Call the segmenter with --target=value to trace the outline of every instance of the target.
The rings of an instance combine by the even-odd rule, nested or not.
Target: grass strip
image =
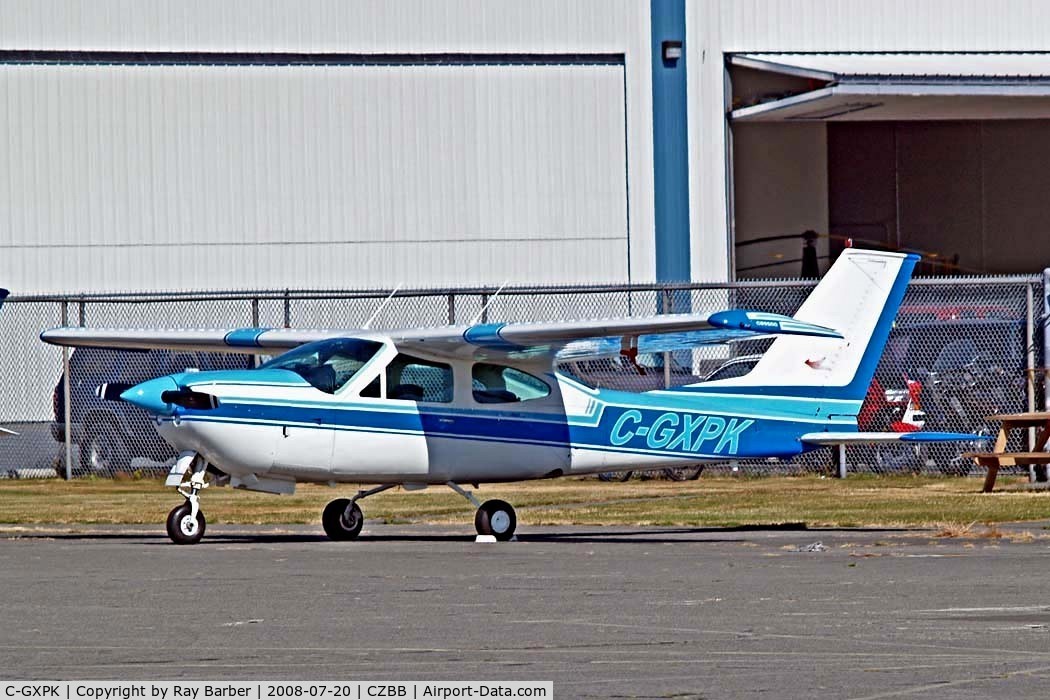
[[[798,523],[813,527],[950,527],[954,524],[1050,520],[1050,493],[1019,490],[1020,478],[1001,478],[996,493],[980,494],[981,480],[975,478],[879,477],[858,475],[842,480],[811,476],[777,477],[706,477],[694,482],[640,481],[609,483],[577,478],[483,486],[475,492],[479,499],[500,498],[516,506],[519,522],[526,525],[641,525],[722,527]],[[59,524],[158,524],[181,497],[155,479],[85,479],[68,482],[57,480],[0,480],[0,525]],[[305,484],[293,496],[278,496],[217,488],[206,489],[201,502],[210,524],[319,524],[321,508],[332,498],[352,495],[357,487],[345,484],[334,488]],[[389,491],[361,501],[366,518],[391,523],[417,522],[472,525],[474,507],[445,487],[435,486],[421,492]]]

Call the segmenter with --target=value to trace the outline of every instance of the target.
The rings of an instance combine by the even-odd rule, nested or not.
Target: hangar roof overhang
[[[735,122],[816,121],[984,120],[1050,118],[1050,52],[1002,53],[907,53],[737,53],[728,55],[728,65],[803,79],[809,88],[731,110],[728,117]]]

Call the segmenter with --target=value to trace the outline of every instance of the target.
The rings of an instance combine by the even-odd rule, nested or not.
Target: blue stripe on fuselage
[[[814,422],[798,422],[789,416],[760,418],[728,415],[713,411],[699,412],[695,406],[676,408],[653,408],[638,403],[622,405],[604,404],[592,419],[577,423],[570,417],[542,413],[544,420],[529,420],[519,413],[485,410],[452,413],[439,407],[434,410],[376,410],[375,404],[313,404],[259,403],[246,399],[223,398],[216,409],[207,411],[179,410],[179,416],[186,420],[299,426],[309,428],[411,434],[427,436],[504,442],[512,444],[533,444],[681,457],[715,458],[792,456],[806,448],[797,439],[801,433],[814,431]],[[850,428],[849,424],[836,426],[841,430]]]

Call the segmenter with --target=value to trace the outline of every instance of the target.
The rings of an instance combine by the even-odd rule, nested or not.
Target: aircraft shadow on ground
[[[783,523],[764,525],[748,525],[729,527],[684,527],[621,529],[596,528],[561,532],[520,532],[517,539],[524,543],[597,543],[646,545],[669,543],[711,543],[744,541],[746,537],[723,538],[710,535],[784,532],[849,533],[909,532],[915,528],[812,528],[803,523]],[[143,544],[170,546],[170,541],[161,529],[155,533],[139,531],[77,532],[35,532],[11,534],[11,539],[108,542],[126,542],[139,541]],[[200,546],[231,544],[261,544],[326,543],[330,541],[323,533],[260,533],[241,532],[233,533],[211,532]],[[354,542],[344,543],[340,546],[366,545],[370,543],[397,542],[435,542],[472,543],[475,535],[464,533],[426,533],[426,526],[419,526],[419,532],[412,532],[412,525],[395,533],[383,534],[363,534]]]

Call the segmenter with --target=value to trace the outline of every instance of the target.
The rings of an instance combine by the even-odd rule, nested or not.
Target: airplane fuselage
[[[806,449],[797,436],[829,426],[848,430],[856,421],[819,413],[828,401],[710,394],[687,389],[632,393],[587,387],[564,375],[550,372],[543,377],[552,387],[550,395],[534,402],[477,405],[325,394],[289,372],[253,371],[189,373],[176,377],[177,383],[218,397],[218,408],[197,410],[176,407],[171,415],[157,417],[158,432],[180,452],[193,451],[235,479],[235,485],[270,491],[286,482],[402,483],[491,482],[524,480],[632,468],[644,468],[749,458],[790,457]]]

